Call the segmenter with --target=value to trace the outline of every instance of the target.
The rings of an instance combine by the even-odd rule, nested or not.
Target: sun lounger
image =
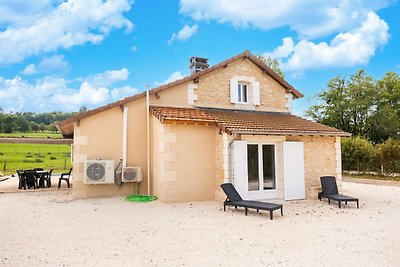
[[[271,221],[273,218],[273,211],[276,210],[280,209],[281,210],[281,214],[283,217],[283,205],[279,204],[265,202],[257,201],[243,200],[240,195],[231,183],[223,183],[225,184],[221,184],[221,188],[225,193],[227,197],[225,201],[224,202],[224,211],[226,210],[226,206],[242,207],[245,208],[245,214],[247,217],[248,209],[256,209],[257,211],[261,210],[265,210],[269,211]]]
[[[331,199],[338,202],[338,205],[340,209],[341,207],[341,203],[344,202],[347,206],[347,202],[356,202],[357,206],[358,209],[359,207],[359,199],[357,198],[352,197],[340,194],[339,195],[335,177],[331,176],[321,176],[320,179],[322,188],[322,192],[319,192],[318,195],[319,200],[321,201],[323,197],[324,197],[328,199],[328,203],[329,205]]]

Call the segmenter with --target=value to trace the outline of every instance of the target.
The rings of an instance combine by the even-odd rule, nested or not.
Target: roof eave
[[[335,136],[346,137],[350,137],[351,135],[350,133],[342,132],[336,132],[338,133],[332,132],[322,132],[312,131],[298,132],[286,131],[288,132],[280,131],[251,131],[239,130],[239,131],[227,129],[229,132],[226,133],[230,134],[251,135],[295,135],[302,136],[300,135],[319,136]]]

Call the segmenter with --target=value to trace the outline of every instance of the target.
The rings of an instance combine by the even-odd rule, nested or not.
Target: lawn
[[[21,169],[42,168],[46,170],[54,169],[54,173],[59,173],[69,169],[72,165],[70,155],[71,150],[69,145],[49,144],[16,144],[0,143],[0,171],[6,174],[15,173],[17,169]]]
[[[48,131],[43,131],[45,132],[22,132],[4,133],[0,133],[0,138],[3,137],[15,137],[22,138],[20,137],[39,138],[55,138],[59,139],[63,137],[62,136],[61,134]]]

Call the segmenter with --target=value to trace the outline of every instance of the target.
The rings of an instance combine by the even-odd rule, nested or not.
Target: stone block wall
[[[200,78],[196,86],[189,84],[188,87],[189,101],[196,106],[221,108],[228,109],[241,109],[277,112],[288,112],[289,110],[288,98],[285,89],[269,76],[263,73],[259,68],[249,61],[243,58],[232,63],[223,68],[214,71]],[[232,104],[230,101],[230,79],[235,76],[239,76],[254,77],[260,84],[260,105],[255,106],[251,104]],[[248,98],[252,97],[250,94]]]
[[[320,136],[288,136],[286,141],[293,141],[304,142],[304,156],[305,180],[306,198],[313,199],[317,199],[317,192],[321,191],[320,176],[330,175],[335,176],[337,175],[337,171],[340,166],[337,166],[337,160],[336,137]]]

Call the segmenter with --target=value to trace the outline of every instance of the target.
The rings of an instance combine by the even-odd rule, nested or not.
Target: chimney
[[[191,73],[192,74],[197,73],[209,67],[208,63],[208,59],[207,58],[195,57],[194,56],[190,58],[189,63],[190,63],[189,66]]]

